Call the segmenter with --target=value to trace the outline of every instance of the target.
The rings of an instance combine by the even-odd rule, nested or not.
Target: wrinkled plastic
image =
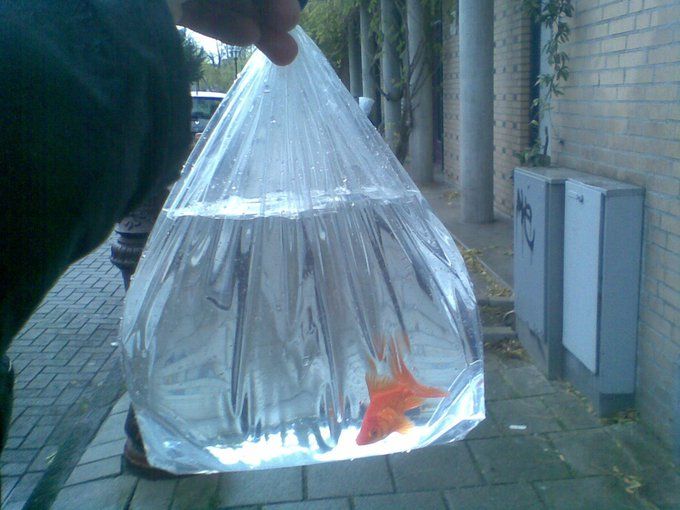
[[[402,451],[461,438],[485,417],[480,321],[470,280],[453,240],[313,42],[298,28],[293,33],[300,47],[296,61],[287,67],[274,66],[260,52],[254,54],[223,102],[172,191],[155,226],[127,296],[122,327],[124,369],[150,464],[174,473],[198,473],[282,467]]]

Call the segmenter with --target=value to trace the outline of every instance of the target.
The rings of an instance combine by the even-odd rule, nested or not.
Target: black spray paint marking
[[[533,253],[535,238],[535,229],[532,223],[532,207],[525,198],[522,188],[517,190],[516,205],[516,219],[520,221],[525,240],[531,252]]]

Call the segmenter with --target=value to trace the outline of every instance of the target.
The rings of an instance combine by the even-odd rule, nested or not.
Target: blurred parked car
[[[191,128],[191,132],[195,135],[203,131],[211,117],[218,107],[225,95],[225,93],[202,91],[191,92],[192,99]]]

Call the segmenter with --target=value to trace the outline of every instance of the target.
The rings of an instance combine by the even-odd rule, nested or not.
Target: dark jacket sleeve
[[[114,223],[151,192],[176,179],[189,144],[190,105],[189,88],[179,38],[165,2],[158,0],[36,0],[26,1],[0,0],[0,227],[0,355],[45,294],[67,267],[106,239]]]

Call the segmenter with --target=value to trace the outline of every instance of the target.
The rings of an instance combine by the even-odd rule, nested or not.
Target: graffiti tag
[[[531,252],[533,253],[535,238],[535,229],[532,223],[532,208],[525,197],[522,189],[518,189],[516,199],[516,221],[520,221],[521,226],[524,238]]]

